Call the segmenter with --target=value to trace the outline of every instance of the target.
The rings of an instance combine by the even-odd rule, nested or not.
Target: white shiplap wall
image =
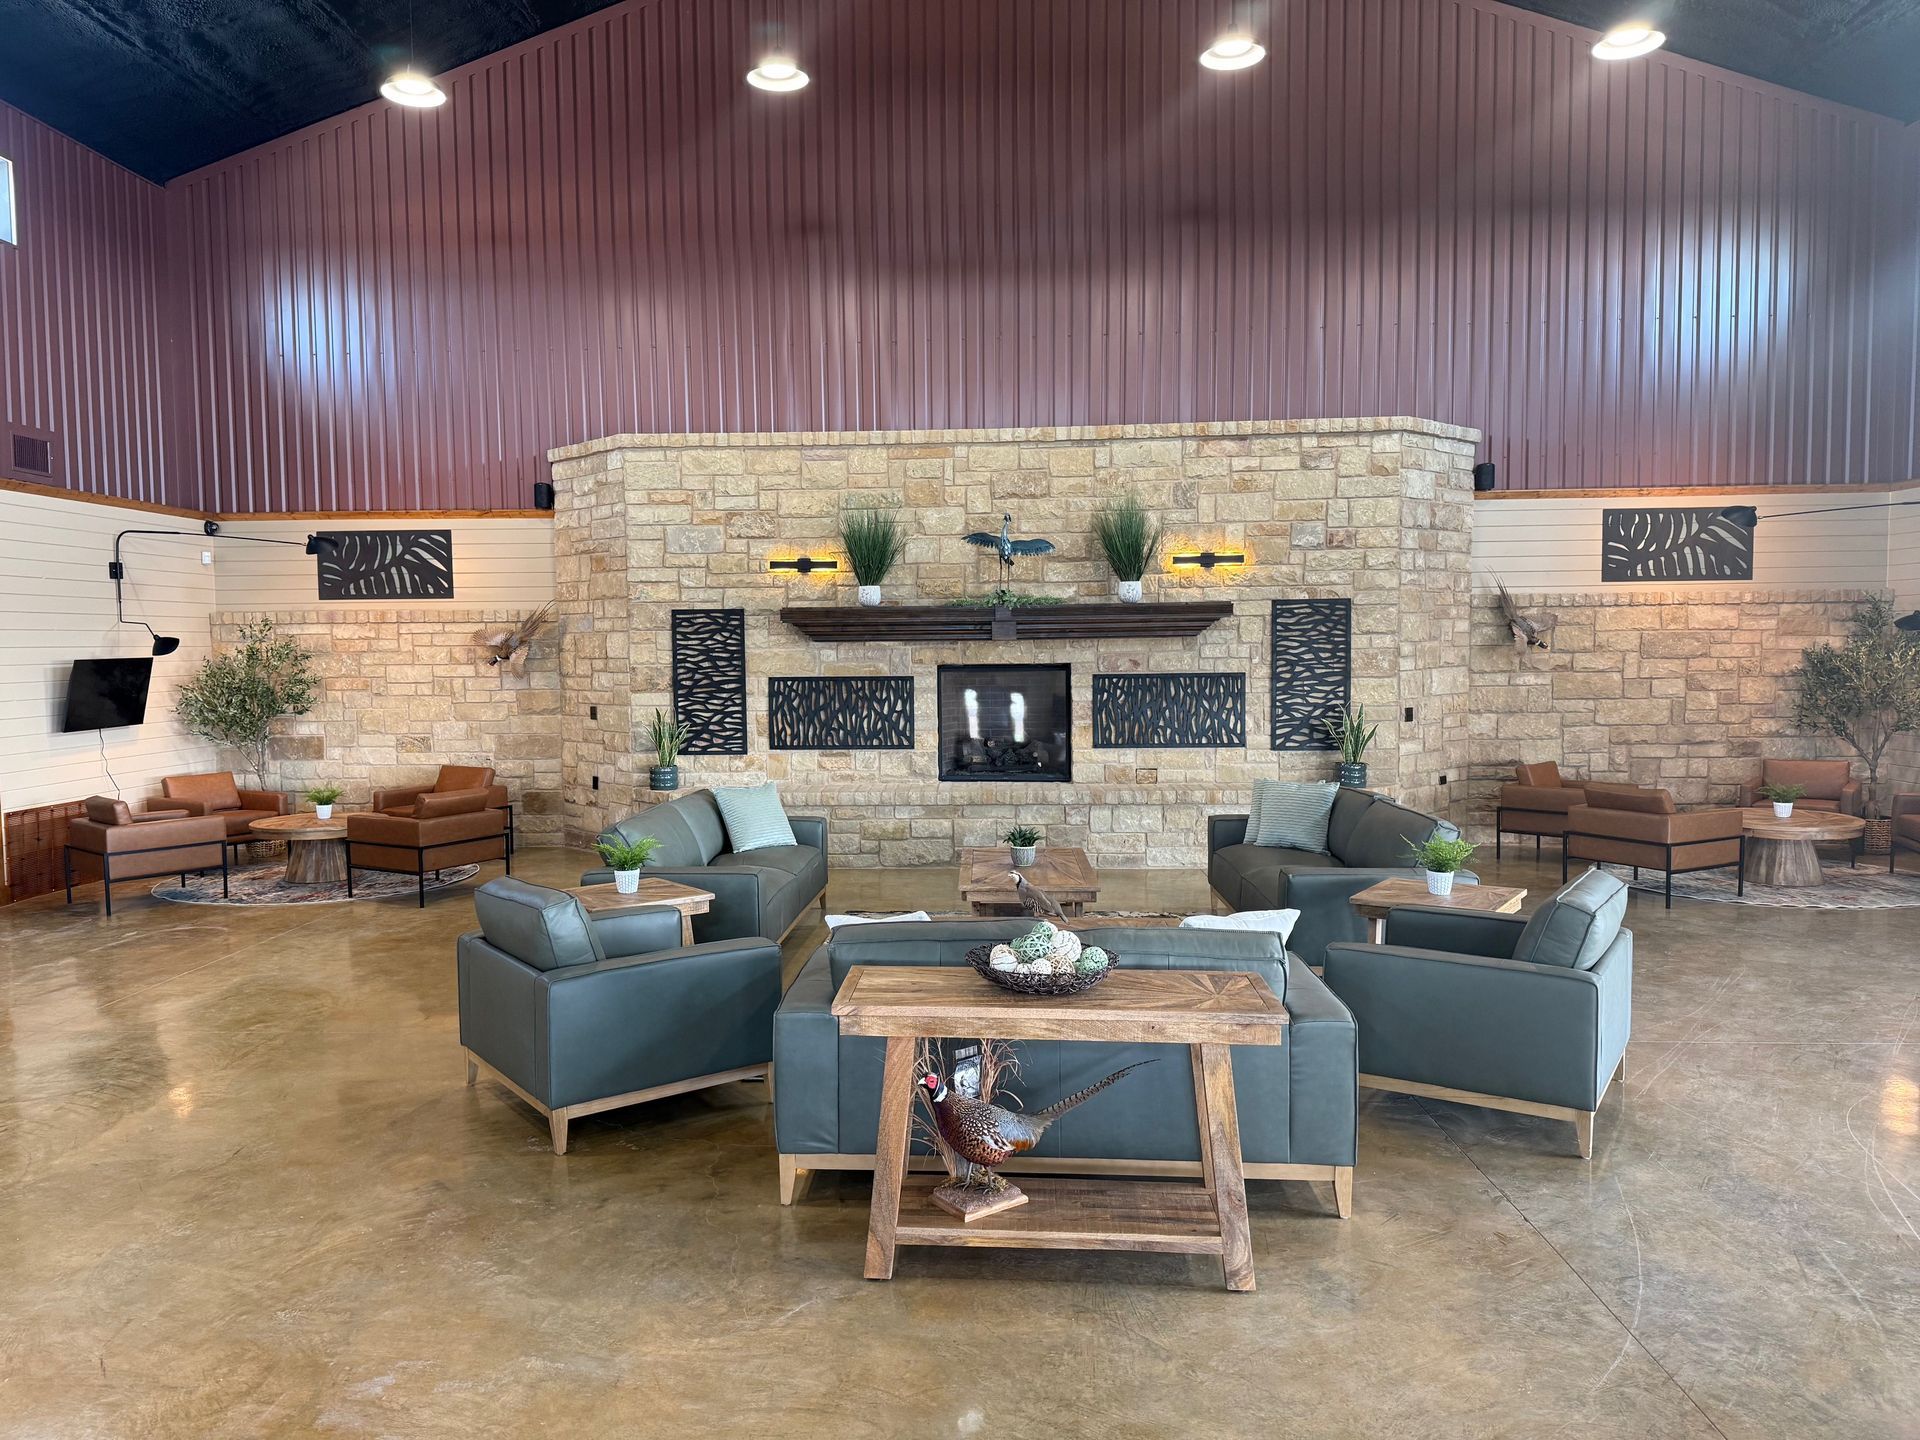
[[[316,530],[447,529],[453,531],[454,598],[443,601],[400,600],[390,601],[318,601],[315,561],[298,549],[243,544],[215,545],[216,606],[222,611],[417,608],[531,610],[554,598],[554,577],[551,520],[531,517],[420,519],[371,517],[353,520],[235,520],[221,523],[224,534],[257,536],[301,543]]]
[[[1888,585],[1902,613],[1920,607],[1920,505],[1892,509],[1889,513],[1888,554]],[[1894,788],[1906,792],[1920,792],[1920,735],[1910,734],[1896,738],[1889,750],[1888,773]],[[1895,498],[1920,499],[1920,490],[1909,490]]]
[[[116,623],[113,585],[107,573],[115,532],[131,528],[197,530],[193,519],[0,489],[0,677],[0,809],[14,810],[116,791],[106,772],[109,766],[121,794],[133,801],[157,793],[161,775],[222,765],[213,747],[186,734],[171,717],[173,687],[206,657],[215,589],[213,571],[200,563],[203,537],[131,537],[124,542],[126,613],[183,640],[178,652],[156,659],[145,725],[107,731],[61,734],[67,676],[73,659],[149,654],[151,642],[145,629]]]

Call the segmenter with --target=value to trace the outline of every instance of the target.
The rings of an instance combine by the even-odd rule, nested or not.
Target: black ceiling
[[[379,79],[407,56],[410,6],[422,69],[443,71],[600,9],[612,0],[0,0],[0,97],[143,175],[162,181],[372,99]],[[1911,122],[1920,119],[1920,0],[1514,0],[1522,8],[1599,29],[1630,15],[1648,15],[1668,31],[1673,52]],[[889,0],[901,4],[961,3],[966,0]]]

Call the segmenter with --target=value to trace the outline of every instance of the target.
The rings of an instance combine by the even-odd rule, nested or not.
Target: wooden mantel
[[[815,641],[950,642],[1124,638],[1182,638],[1194,636],[1233,614],[1233,605],[1225,600],[1157,603],[1103,603],[989,608],[947,605],[849,607],[789,606],[779,611],[780,619]]]

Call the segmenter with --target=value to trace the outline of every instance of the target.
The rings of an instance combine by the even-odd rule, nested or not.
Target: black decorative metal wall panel
[[[322,532],[338,548],[315,558],[320,600],[364,599],[446,599],[454,596],[452,531],[448,530],[412,531],[406,530]]]
[[[1093,745],[1097,748],[1140,747],[1165,748],[1228,748],[1245,746],[1246,684],[1244,673],[1206,673],[1095,674],[1092,691]]]
[[[912,749],[914,744],[914,682],[912,677],[771,677],[769,681],[769,747],[774,750]]]
[[[1324,725],[1344,714],[1350,699],[1351,638],[1351,602],[1346,599],[1272,601],[1271,627],[1271,743],[1274,750],[1327,750],[1336,748]]]
[[[1601,577],[1604,582],[1662,581],[1741,581],[1753,579],[1753,531],[1725,517],[1717,507],[1694,508],[1608,509],[1603,512]]]
[[[682,752],[691,755],[744,755],[748,753],[746,686],[745,615],[743,608],[675,609],[671,615],[673,716],[688,728],[688,740]]]

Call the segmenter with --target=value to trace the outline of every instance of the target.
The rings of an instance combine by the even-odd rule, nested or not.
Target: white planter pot
[[[1451,894],[1456,872],[1425,871],[1425,877],[1429,893],[1438,896],[1447,896]]]
[[[1793,802],[1772,802],[1772,808],[1775,816],[1782,819],[1791,817],[1793,810]]]
[[[1139,603],[1142,599],[1142,588],[1143,582],[1139,580],[1116,580],[1116,594],[1119,601],[1123,603]]]
[[[316,804],[314,813],[318,819],[325,820],[331,818],[332,813],[334,808],[332,804]]]
[[[1011,847],[1012,863],[1015,867],[1030,867],[1036,863],[1037,846],[1033,847]]]
[[[626,895],[637,894],[641,873],[639,869],[633,870],[615,870],[614,877],[617,893]]]
[[[863,606],[877,606],[882,604],[882,591],[879,585],[863,585],[858,586],[858,603]]]

